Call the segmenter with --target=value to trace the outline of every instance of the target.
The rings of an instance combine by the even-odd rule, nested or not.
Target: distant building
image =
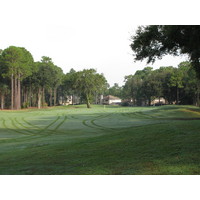
[[[59,102],[60,105],[71,105],[80,104],[80,97],[76,95],[68,95],[64,97],[60,97]]]
[[[110,105],[117,105],[121,104],[122,100],[119,98],[111,95],[107,95],[109,96],[104,97],[102,101],[103,104]]]
[[[162,96],[161,98],[157,98],[151,101],[151,105],[162,105],[167,104],[167,102]]]

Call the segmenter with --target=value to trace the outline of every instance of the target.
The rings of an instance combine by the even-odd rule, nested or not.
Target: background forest
[[[199,105],[200,82],[197,77],[195,71],[189,62],[183,62],[179,64],[178,68],[171,66],[160,67],[159,69],[154,70],[150,67],[146,67],[142,70],[138,70],[134,75],[129,75],[125,77],[123,86],[119,86],[116,82],[111,88],[103,74],[99,74],[95,69],[85,69],[77,72],[72,68],[68,73],[64,74],[61,68],[54,64],[51,58],[43,56],[39,62],[35,62],[30,52],[24,48],[20,47],[11,46],[0,52],[0,99],[1,109],[18,109],[32,107],[43,108],[41,107],[54,106],[63,104],[71,98],[73,105],[77,103],[76,99],[79,99],[78,103],[86,103],[88,108],[90,108],[90,104],[94,103],[98,104],[100,95],[111,95],[119,97],[124,100],[123,101],[122,105],[126,106],[130,105],[133,106],[150,105],[152,100],[156,98],[165,98],[168,104],[182,104]]]

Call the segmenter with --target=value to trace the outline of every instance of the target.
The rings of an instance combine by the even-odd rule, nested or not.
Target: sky
[[[183,23],[177,15],[176,8],[171,6],[176,3],[170,0],[162,3],[163,8],[170,10],[167,16],[163,9],[157,9],[156,5],[160,4],[160,1],[155,0],[149,1],[139,0],[141,1],[125,0],[121,1],[115,0],[103,0],[99,1],[91,0],[47,0],[6,0],[1,3],[0,11],[1,15],[0,49],[4,49],[12,45],[26,48],[33,56],[35,61],[39,61],[43,55],[51,58],[55,64],[63,69],[65,74],[73,67],[76,71],[84,69],[92,68],[96,69],[98,73],[103,73],[111,87],[115,82],[123,86],[124,76],[134,74],[137,70],[141,70],[147,66],[151,66],[155,69],[161,66],[172,66],[176,67],[179,63],[187,59],[184,57],[177,57],[167,56],[151,65],[146,65],[146,61],[140,62],[141,61],[134,62],[133,52],[130,47],[131,41],[131,37],[139,25],[160,24],[188,24],[191,22],[186,18]],[[194,10],[198,8],[193,7]]]

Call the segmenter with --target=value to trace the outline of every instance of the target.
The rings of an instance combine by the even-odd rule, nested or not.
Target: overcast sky
[[[35,61],[39,61],[43,55],[51,57],[54,63],[63,69],[66,74],[70,69],[81,70],[84,68],[95,68],[99,73],[103,73],[111,86],[115,83],[122,85],[125,75],[134,74],[136,70],[140,70],[147,66],[145,62],[138,62],[134,63],[132,52],[130,48],[130,39],[139,25],[156,24],[180,24],[180,19],[177,15],[176,7],[171,6],[174,1],[161,2],[164,9],[157,9],[156,5],[160,4],[160,1],[155,0],[147,1],[142,0],[138,1],[132,1],[103,0],[99,1],[91,0],[75,0],[71,1],[63,0],[8,0],[1,2],[0,9],[1,16],[0,49],[5,49],[11,45],[24,47],[32,53]],[[175,58],[168,56],[152,65],[155,69],[161,66],[172,66],[176,67],[180,62],[185,60],[185,58]],[[185,19],[182,24],[189,24],[190,22]],[[193,6],[193,10],[198,9]],[[164,11],[170,10],[169,13]]]

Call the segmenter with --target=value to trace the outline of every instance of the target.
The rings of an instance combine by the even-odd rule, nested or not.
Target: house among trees
[[[110,95],[109,95],[103,98],[103,104],[108,105],[112,105],[110,104],[114,105],[117,105],[121,104],[122,100],[120,98]]]
[[[167,104],[166,98],[165,100],[162,96],[161,98],[155,98],[155,99],[151,101],[151,105],[163,105]]]
[[[61,96],[59,100],[59,105],[73,105],[80,104],[80,97],[77,95],[68,95],[64,97]]]

